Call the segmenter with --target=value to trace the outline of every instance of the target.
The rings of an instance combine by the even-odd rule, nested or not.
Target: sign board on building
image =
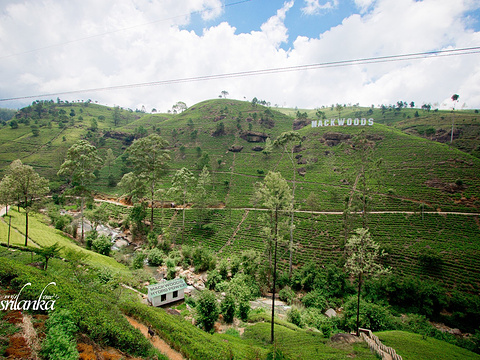
[[[182,278],[178,278],[168,281],[163,281],[159,283],[147,286],[148,292],[147,298],[150,303],[154,306],[159,306],[164,305],[168,303],[180,300],[184,298],[184,290],[187,286],[185,282]]]

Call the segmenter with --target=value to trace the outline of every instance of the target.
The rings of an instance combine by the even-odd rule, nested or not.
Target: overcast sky
[[[225,90],[230,98],[249,101],[254,97],[283,107],[315,108],[323,105],[357,103],[364,106],[395,103],[399,100],[447,108],[452,106],[451,95],[460,94],[459,107],[480,108],[480,53],[460,56],[437,56],[414,60],[366,64],[213,79],[95,91],[84,91],[73,94],[56,94],[67,92],[235,73],[413,53],[475,47],[480,47],[480,0],[292,0],[288,1],[242,0],[0,0],[0,99],[35,96],[20,100],[0,101],[0,107],[19,108],[37,99],[87,100],[134,109],[146,108],[166,112],[179,100],[190,106],[205,99],[216,98]],[[55,94],[48,97],[39,97],[44,94]]]

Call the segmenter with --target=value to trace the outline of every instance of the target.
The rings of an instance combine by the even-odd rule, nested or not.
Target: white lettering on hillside
[[[338,126],[364,126],[368,125],[369,126],[373,126],[374,122],[374,118],[365,119],[367,118],[353,118],[355,119],[350,118],[344,119],[346,118],[331,118],[333,119],[317,120],[313,120],[311,123],[311,127],[315,128],[315,127]]]

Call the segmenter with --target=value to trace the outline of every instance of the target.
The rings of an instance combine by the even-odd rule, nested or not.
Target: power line
[[[131,26],[102,33],[80,38],[67,41],[60,43],[50,45],[25,51],[2,56],[0,56],[0,60],[16,56],[23,55],[39,51],[62,46],[86,40],[97,38],[116,33],[133,29],[150,25],[157,23],[163,22],[197,14],[201,14],[207,11],[212,10],[229,7],[241,4],[252,1],[253,0],[242,0],[231,3],[223,5],[218,7],[214,7],[207,9],[197,11],[186,14],[179,15],[150,22]]]
[[[442,50],[405,54],[383,56],[326,62],[314,64],[285,67],[271,68],[238,72],[190,77],[131,84],[86,89],[44,94],[32,95],[0,99],[0,102],[18,100],[76,94],[80,93],[118,90],[143,87],[168,85],[203,81],[245,77],[290,72],[342,67],[383,63],[391,62],[415,60],[428,58],[432,58],[478,54],[480,53],[480,47],[469,47],[456,49]]]

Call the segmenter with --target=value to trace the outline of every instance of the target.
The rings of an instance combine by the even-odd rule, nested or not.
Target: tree
[[[270,138],[267,138],[265,142],[265,146],[262,152],[265,156],[267,158],[268,158],[273,150],[273,146],[272,142]]]
[[[105,161],[105,166],[108,166],[109,176],[111,173],[111,166],[114,162],[115,161],[115,157],[111,148],[110,147],[107,151]]]
[[[146,190],[145,187],[145,183],[140,180],[133,172],[129,172],[124,175],[118,184],[119,187],[123,190],[126,197],[128,201],[132,203],[139,199],[141,199],[144,195]]]
[[[35,249],[34,252],[41,256],[45,258],[44,270],[47,270],[48,264],[49,259],[58,256],[62,247],[59,246],[58,242],[48,247],[43,247],[39,249]]]
[[[157,134],[152,134],[147,137],[135,140],[131,146],[127,150],[134,166],[133,174],[138,177],[141,181],[145,183],[145,187],[149,193],[151,204],[150,229],[153,229],[155,195],[158,188],[159,179],[165,174],[170,159],[169,150],[166,149],[169,143]]]
[[[85,216],[91,221],[93,230],[97,232],[98,225],[107,223],[109,219],[109,215],[107,211],[101,207],[100,206],[96,206],[93,210],[90,210],[85,212]]]
[[[120,114],[120,110],[119,106],[115,106],[117,107],[114,107],[113,118],[113,122],[115,127],[117,127],[119,125],[121,118]]]
[[[273,145],[276,147],[281,147],[291,161],[293,173],[293,179],[292,202],[292,209],[294,208],[295,195],[296,185],[296,170],[295,163],[294,150],[297,144],[301,142],[301,138],[298,132],[295,131],[283,132],[275,141]],[[291,277],[292,271],[293,242],[294,217],[294,213],[292,210],[291,214],[290,234],[289,255],[289,277]]]
[[[92,249],[96,252],[103,255],[108,256],[109,256],[111,249],[112,244],[109,238],[108,239],[106,235],[101,235],[92,241]]]
[[[33,200],[45,194],[49,191],[48,184],[48,180],[40,176],[31,166],[22,164],[21,160],[17,159],[10,164],[7,170],[7,174],[3,179],[4,185],[1,187],[10,186],[11,194],[20,201],[23,201],[23,205],[25,212],[26,225],[25,226],[25,246],[27,246],[28,240],[28,224],[30,208]]]
[[[214,324],[217,319],[220,312],[218,307],[217,300],[213,291],[205,290],[200,292],[197,302],[196,308],[197,312],[197,320],[199,324],[203,327],[206,332],[213,332]]]
[[[191,195],[190,190],[192,186],[195,179],[191,171],[184,167],[175,173],[172,179],[172,186],[169,191],[169,195],[170,194],[177,198],[181,199],[183,204],[182,209],[182,243],[183,241],[185,225],[185,210],[186,204],[189,199]]]
[[[339,115],[338,115],[340,119],[340,117],[341,113],[343,109],[343,106],[341,104],[337,104],[335,108]]]
[[[185,102],[179,101],[171,107],[174,113],[180,113],[186,110],[187,108],[187,106]]]
[[[229,94],[228,91],[224,90],[221,91],[221,97],[222,95],[225,99]]]
[[[455,102],[459,103],[458,102],[459,96],[458,94],[453,94],[451,98],[454,103],[452,113],[452,124],[451,137],[451,141],[450,141],[452,144],[453,140],[454,124],[454,120]]]
[[[202,222],[205,217],[206,209],[208,205],[212,200],[212,191],[210,191],[210,187],[212,182],[210,173],[207,168],[207,166],[204,166],[201,172],[198,177],[197,183],[193,197],[194,202],[196,207],[200,209],[200,221]]]
[[[221,311],[223,315],[224,321],[227,323],[232,323],[234,319],[236,308],[235,295],[234,295],[229,292],[225,296],[221,304]]]
[[[274,257],[273,274],[272,299],[271,339],[272,344],[274,341],[274,318],[276,282],[277,255],[277,251],[279,236],[279,212],[285,212],[292,211],[292,202],[293,198],[292,191],[283,177],[278,173],[269,171],[262,183],[258,183],[255,195],[261,205],[269,209],[273,220],[271,232],[274,246],[273,259]]]
[[[368,229],[362,228],[355,229],[355,234],[350,237],[346,245],[347,255],[345,266],[348,272],[354,277],[358,277],[357,308],[357,314],[356,333],[359,337],[359,323],[361,287],[365,277],[376,276],[390,272],[377,262],[385,253],[379,250],[379,245],[372,239]]]
[[[81,241],[84,242],[84,209],[86,197],[91,194],[90,184],[95,178],[94,171],[98,169],[102,163],[102,159],[97,154],[97,148],[85,140],[79,140],[76,144],[72,145],[67,152],[65,160],[57,174],[60,176],[69,176],[71,179],[71,183],[73,186],[73,193],[81,197]]]
[[[0,182],[0,204],[2,204],[6,206],[6,216],[8,213],[8,205],[12,204],[15,200],[15,194],[11,191],[14,187],[14,181],[11,176],[10,176],[6,174],[2,179]]]

